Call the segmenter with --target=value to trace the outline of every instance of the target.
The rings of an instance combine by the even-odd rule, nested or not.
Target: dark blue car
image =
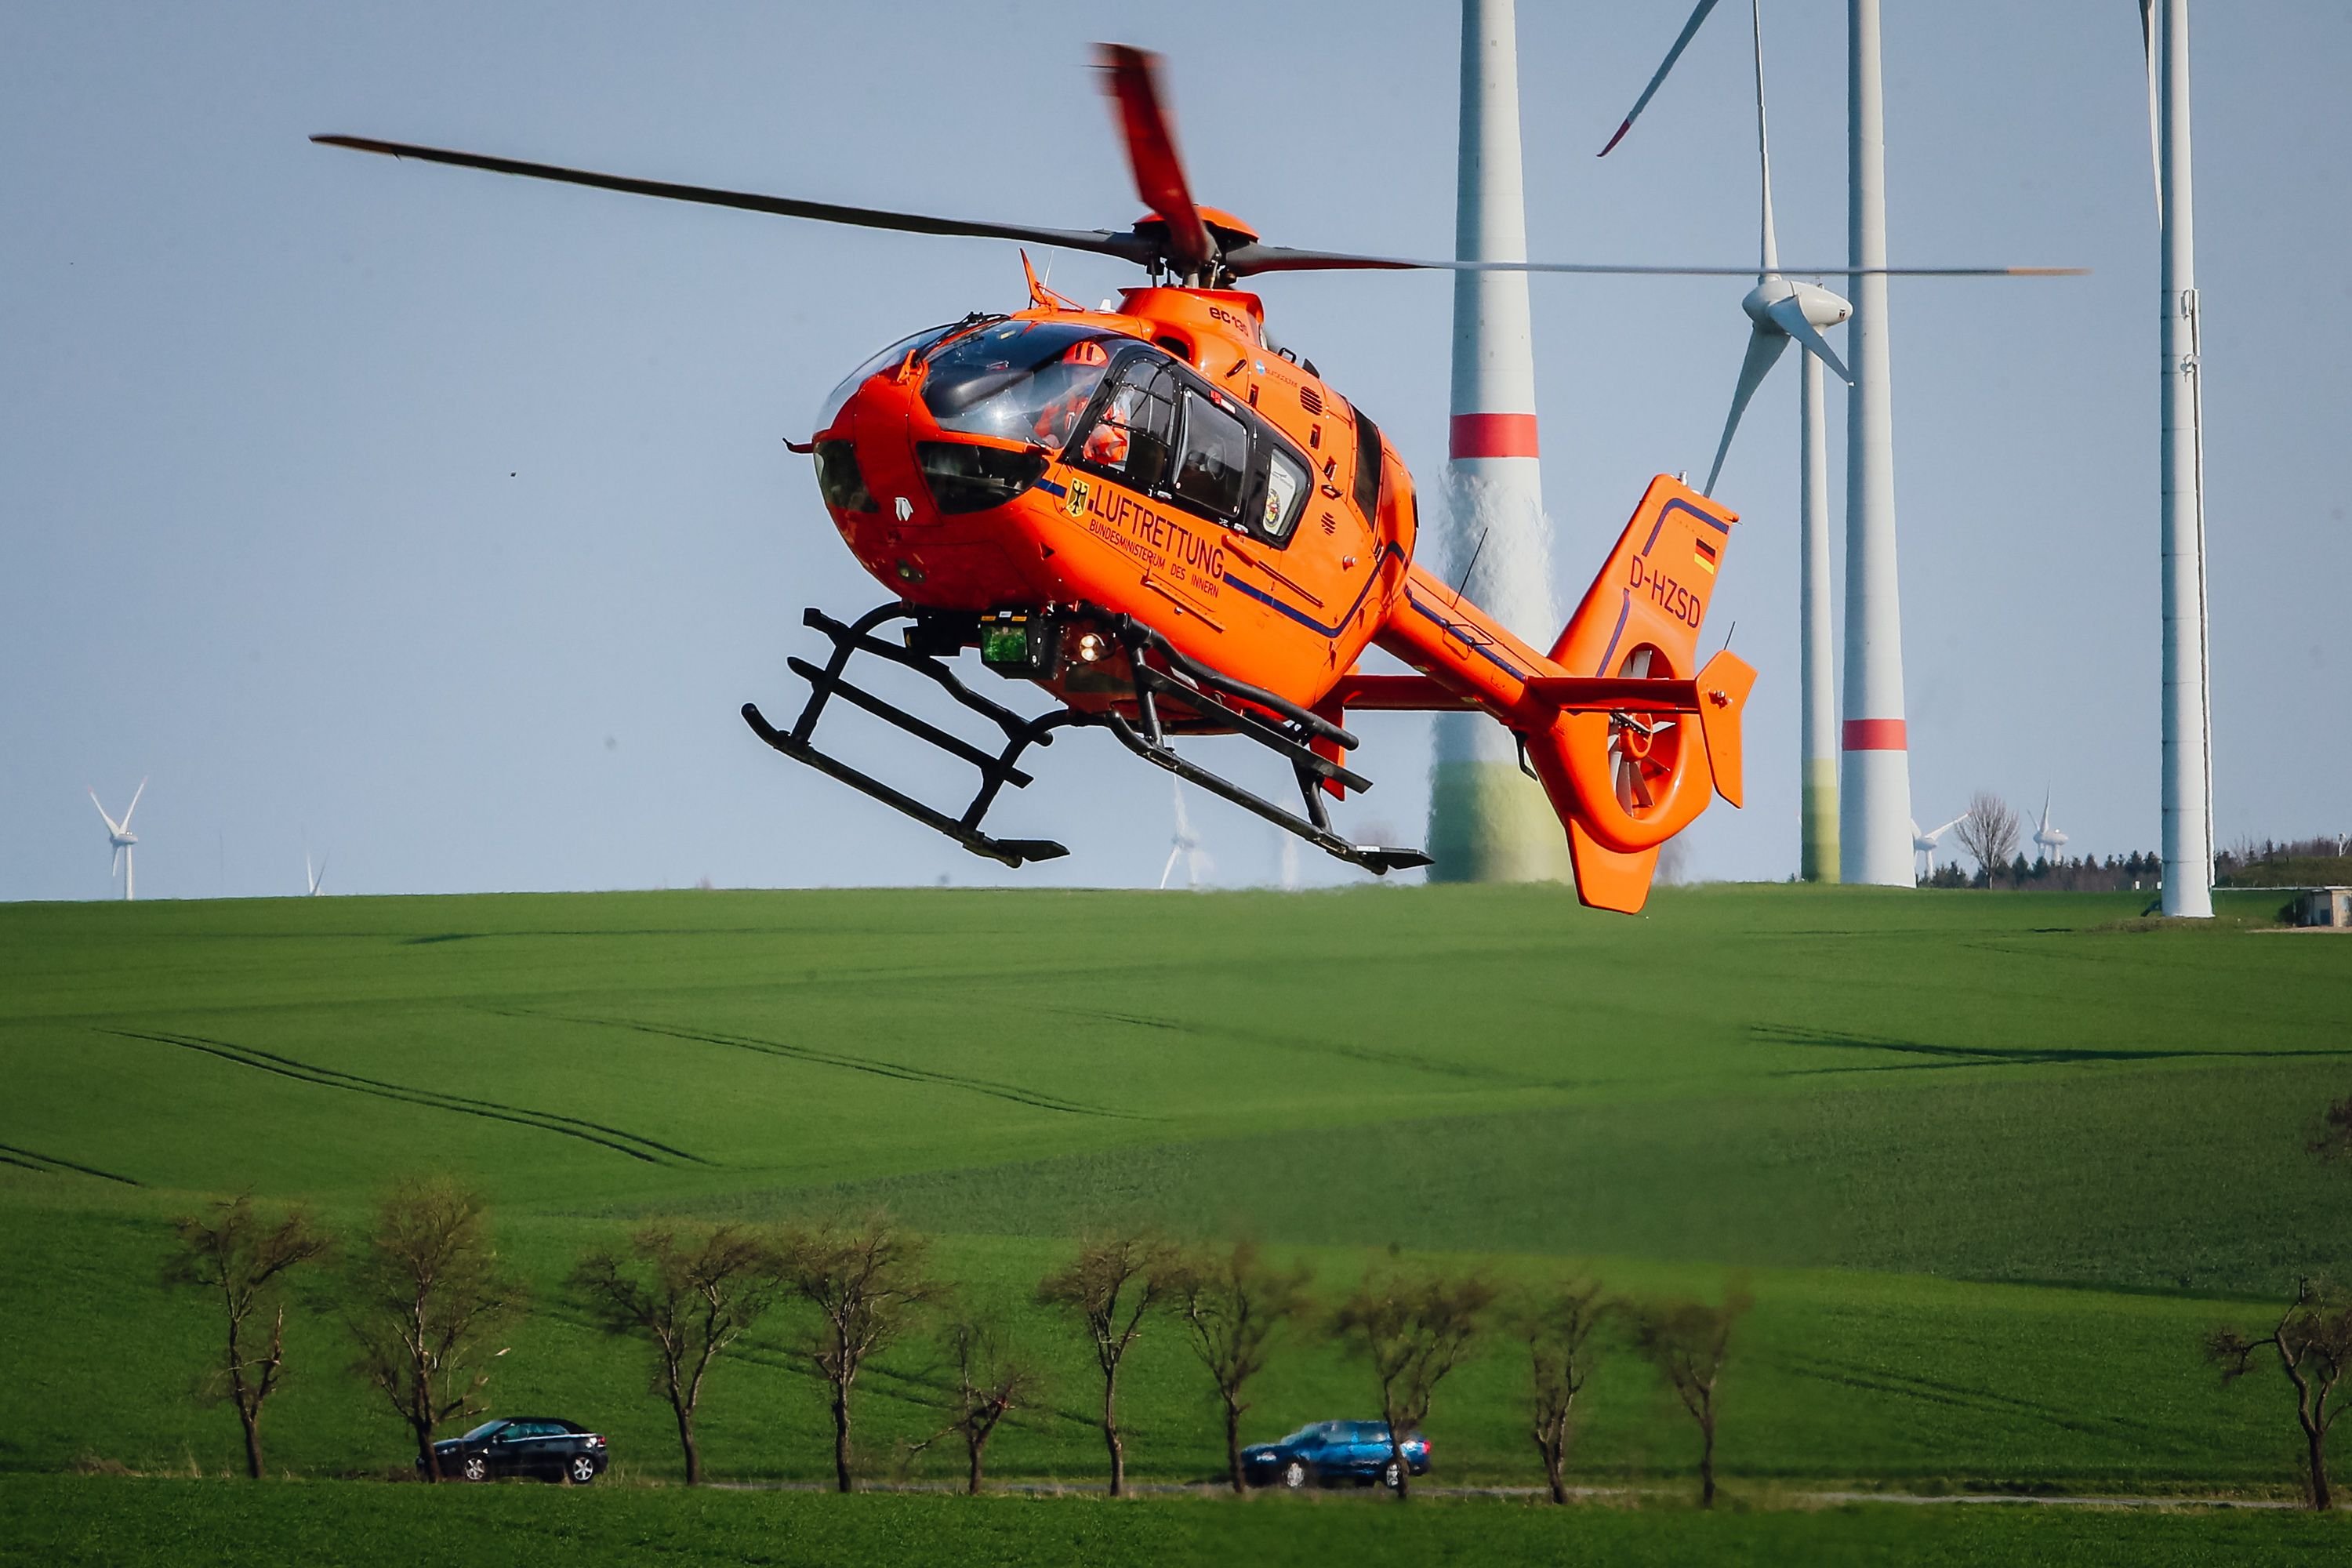
[[[1398,1484],[1397,1463],[1386,1422],[1329,1421],[1310,1425],[1274,1443],[1247,1447],[1242,1454],[1245,1481],[1255,1486],[1277,1485],[1298,1490],[1312,1483],[1328,1485],[1342,1481],[1374,1482],[1393,1488]],[[1401,1445],[1411,1476],[1425,1475],[1430,1468],[1430,1444],[1416,1432]]]

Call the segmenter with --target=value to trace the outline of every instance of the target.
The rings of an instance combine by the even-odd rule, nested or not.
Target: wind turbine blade
[[[129,806],[127,807],[121,822],[121,829],[127,831],[133,813],[140,798],[143,794],[143,787],[148,779],[142,778]]]
[[[123,853],[121,846],[117,846],[114,849],[110,873],[110,879],[120,874]]]
[[[1759,323],[1752,329],[1727,423],[1703,494],[1711,494],[1745,409],[1789,342],[1789,338]]]
[[[320,862],[316,877],[312,881],[312,894],[316,896],[323,885],[323,881],[330,858],[322,857]]]
[[[1792,295],[1770,307],[1767,314],[1790,335],[1800,342],[1844,383],[1852,385],[1853,376],[1827,341],[1804,314],[1801,301]]]
[[[1623,139],[1661,86],[1693,37],[1716,5],[1717,0],[1700,0],[1697,5],[1668,52],[1664,61],[1618,129],[1598,155],[1604,157]]]
[[[1179,842],[1171,847],[1171,855],[1163,868],[1163,871],[1158,885],[1160,890],[1165,890],[1180,857],[1183,852],[1182,845]]]
[[[2164,200],[2161,153],[2159,97],[2156,40],[2155,0],[2139,0],[2146,70],[2152,172],[2154,178],[2157,212],[2159,224],[2163,221]]]
[[[107,814],[96,796],[92,787],[89,794],[94,805],[110,829],[110,834],[120,834],[122,826]]]

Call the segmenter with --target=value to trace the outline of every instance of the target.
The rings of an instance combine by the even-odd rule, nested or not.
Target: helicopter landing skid
[[[1184,656],[1159,634],[1127,616],[1104,616],[1128,647],[1139,727],[1114,711],[1096,718],[1132,753],[1306,840],[1330,856],[1377,875],[1430,865],[1432,858],[1423,850],[1355,844],[1333,830],[1324,799],[1324,782],[1361,792],[1371,783],[1311,748],[1317,739],[1346,751],[1359,742],[1348,731],[1270,692],[1236,681]],[[1213,713],[1235,732],[1278,753],[1290,763],[1302,795],[1305,815],[1285,808],[1178,755],[1161,728],[1158,701],[1170,696],[1204,715]],[[1169,669],[1153,668],[1141,656],[1148,649],[1159,655]],[[1274,713],[1279,721],[1270,721],[1251,708]]]
[[[1116,712],[1095,714],[1063,707],[1032,720],[971,691],[941,659],[871,636],[877,625],[911,615],[906,605],[889,603],[846,625],[811,607],[803,621],[833,642],[833,654],[823,668],[792,657],[787,666],[810,684],[811,695],[789,731],[779,730],[751,702],[740,712],[761,742],[959,842],[969,851],[1012,868],[1067,855],[1067,847],[1053,840],[993,838],[980,828],[1005,784],[1026,788],[1033,777],[1015,764],[1029,746],[1051,744],[1055,729],[1100,725],[1137,756],[1309,842],[1331,856],[1378,875],[1428,865],[1431,858],[1422,850],[1353,844],[1334,831],[1322,798],[1325,782],[1360,792],[1370,782],[1312,749],[1318,739],[1344,750],[1358,743],[1347,731],[1269,692],[1234,680],[1187,658],[1152,630],[1129,617],[1096,612],[1129,649],[1139,727]],[[819,749],[812,740],[818,720],[835,695],[979,770],[982,783],[961,815],[951,816]],[[1160,699],[1170,698],[1286,758],[1301,788],[1305,812],[1294,812],[1178,755],[1160,726]],[[959,704],[995,723],[1004,735],[1003,748],[992,754],[845,679],[845,666],[858,653],[870,654],[914,671],[937,684]],[[1154,668],[1142,657],[1149,649],[1169,667]]]
[[[908,614],[900,604],[878,606],[847,626],[812,607],[804,612],[803,623],[827,636],[835,652],[823,668],[793,657],[787,665],[810,683],[811,696],[788,732],[768,723],[755,704],[744,703],[741,715],[761,740],[785,755],[811,766],[959,842],[965,849],[1015,869],[1026,862],[1062,858],[1069,851],[1055,840],[994,838],[979,828],[1004,784],[1025,788],[1033,778],[1014,764],[1028,746],[1051,744],[1051,731],[1080,720],[1067,709],[1031,720],[971,691],[939,659],[878,640],[870,635],[876,626]],[[811,737],[827,702],[835,695],[980,770],[982,784],[961,816],[952,817],[816,748]],[[1006,738],[1003,749],[993,755],[845,679],[842,673],[852,655],[862,651],[900,665],[934,681],[960,704],[996,723]]]

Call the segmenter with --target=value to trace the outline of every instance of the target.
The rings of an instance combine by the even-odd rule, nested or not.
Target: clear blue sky
[[[855,611],[885,596],[838,545],[792,437],[849,365],[907,330],[1022,298],[1011,246],[850,231],[360,157],[304,141],[331,130],[910,210],[1116,227],[1137,210],[1086,55],[1098,37],[1163,49],[1196,193],[1287,243],[1443,255],[1451,247],[1458,16],[1452,5],[107,5],[0,8],[0,899],[106,897],[108,854],[87,784],[117,809],[143,774],[139,885],[148,897],[298,892],[306,838],[338,892],[983,880],[1150,883],[1168,850],[1168,784],[1096,734],[1066,739],[1003,826],[1066,838],[1069,860],[1007,875],[759,747],[734,713],[746,698],[789,710],[803,605]],[[2073,282],[1898,283],[1894,318],[1898,493],[1915,799],[1931,824],[1987,786],[2038,811],[2045,783],[2076,848],[2113,853],[2157,842],[2156,240],[2135,6],[1887,0],[1890,247],[1896,261],[2065,263],[2096,268]],[[2200,280],[2205,289],[2218,820],[2222,838],[2352,829],[2352,622],[2343,464],[2352,409],[2352,7],[2207,0],[2195,36]],[[1742,263],[1756,221],[1743,7],[1725,6],[1624,148],[1593,159],[1687,9],[1665,4],[1522,4],[1530,247],[1541,258]],[[1652,471],[1706,467],[1745,342],[1737,282],[1543,279],[1534,285],[1546,482],[1562,602],[1574,601]],[[1690,837],[1696,875],[1781,878],[1797,859],[1794,361],[1759,397],[1720,489],[1746,515],[1714,613],[1763,672],[1751,719],[1749,809],[1714,809]],[[1426,484],[1444,458],[1450,289],[1441,277],[1301,277],[1265,283],[1271,322],[1388,427]],[[1843,5],[1779,0],[1767,15],[1783,255],[1843,256]],[[1426,722],[1371,718],[1355,821],[1415,841],[1426,809]],[[1274,875],[1271,831],[1197,797],[1193,815],[1223,881]],[[1055,286],[1091,300],[1131,280],[1108,260],[1059,257]]]

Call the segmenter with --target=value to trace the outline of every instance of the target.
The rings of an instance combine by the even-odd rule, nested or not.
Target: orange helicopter
[[[812,690],[795,721],[781,729],[747,703],[742,716],[763,742],[1010,868],[1066,854],[1058,842],[990,837],[982,825],[1005,785],[1027,786],[1022,758],[1066,727],[1102,727],[1136,755],[1374,874],[1429,864],[1423,850],[1355,844],[1333,828],[1327,802],[1371,786],[1349,766],[1349,710],[1483,710],[1508,728],[1565,827],[1582,902],[1633,913],[1644,904],[1661,844],[1696,819],[1715,794],[1741,804],[1741,716],[1756,671],[1727,650],[1700,664],[1699,633],[1737,515],[1669,477],[1655,477],[1581,604],[1547,652],[1525,643],[1414,560],[1419,515],[1412,478],[1371,418],[1265,334],[1263,302],[1234,284],[1272,271],[1422,268],[1739,275],[1753,269],[1423,261],[1266,246],[1242,220],[1193,203],[1156,83],[1156,58],[1120,45],[1097,50],[1146,216],[1123,233],[968,222],[662,183],[377,140],[320,135],[323,144],[614,190],[899,231],[1012,239],[1128,258],[1150,273],[1111,309],[1089,311],[1028,276],[1029,308],[939,325],[887,346],[840,384],[808,443],[824,502],[852,552],[897,597],[846,624],[812,607],[803,618],[833,645],[824,664],[787,660]],[[959,814],[931,806],[817,748],[814,732],[837,697],[977,769],[979,788]],[[1001,744],[978,746],[846,679],[860,653],[911,669],[1001,731]],[[1303,798],[1297,810],[1272,802],[1178,753],[1173,737],[1237,733],[1289,762]],[[1032,718],[971,689],[947,661],[975,647],[985,668],[1042,688],[1057,706]],[[1359,661],[1376,646],[1419,673],[1365,673]],[[874,634],[894,620],[908,623],[896,643]]]

